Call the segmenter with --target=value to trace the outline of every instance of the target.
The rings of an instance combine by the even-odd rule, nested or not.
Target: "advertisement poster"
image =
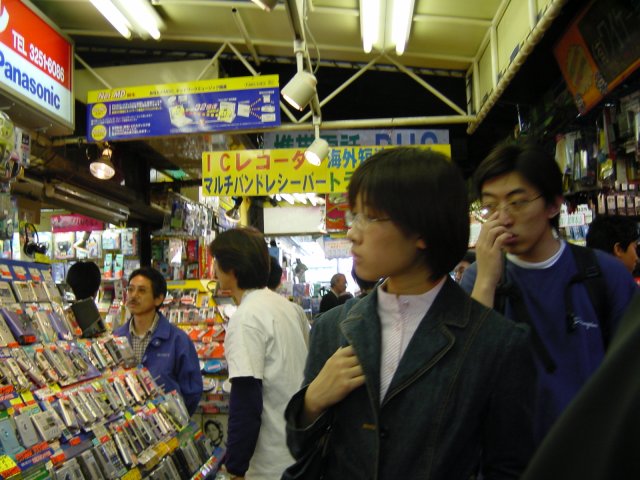
[[[227,78],[170,84],[128,87],[109,90],[89,91],[87,106],[87,136],[89,142],[123,140],[168,135],[235,130],[253,130],[280,126],[279,88],[277,75],[264,76]]]
[[[202,186],[204,196],[261,196],[285,193],[306,193],[329,194],[346,192],[350,178],[357,166],[375,153],[386,147],[336,147],[330,149],[328,157],[323,160],[320,166],[311,165],[305,159],[303,149],[243,150],[204,152],[202,156]],[[450,145],[429,145],[420,147],[432,149],[450,156]]]
[[[2,0],[0,4],[0,71],[0,89],[43,112],[59,123],[68,127],[74,128],[74,103],[72,82],[73,72],[71,42],[25,4],[19,0]]]

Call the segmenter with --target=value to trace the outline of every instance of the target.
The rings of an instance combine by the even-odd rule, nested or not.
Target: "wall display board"
[[[88,92],[87,111],[87,137],[89,142],[112,140],[128,140],[138,138],[189,133],[270,128],[280,126],[278,75],[268,75],[256,77],[240,77],[167,84],[129,87]]]
[[[17,0],[3,0],[0,4],[0,78],[0,90],[11,98],[35,108],[57,123],[72,130],[74,126],[73,69],[73,49],[71,41],[59,32],[32,7],[28,3]]]
[[[204,152],[202,158],[202,176],[203,196],[259,196],[286,193],[308,193],[327,194],[345,192],[352,174],[358,165],[375,153],[385,148],[381,146],[365,146],[363,147],[337,147],[331,148],[327,159],[323,159],[321,166],[313,166],[305,160],[304,149],[283,149]],[[450,145],[434,145],[422,146],[450,156]]]
[[[638,3],[625,0],[595,0],[590,3],[571,25],[554,49],[554,53],[566,82],[580,112],[584,114],[640,66],[640,9]]]

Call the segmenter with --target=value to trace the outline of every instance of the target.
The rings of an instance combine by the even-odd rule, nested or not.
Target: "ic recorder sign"
[[[48,114],[64,125],[73,126],[72,61],[72,47],[71,43],[24,3],[18,0],[0,0],[0,88],[8,94]]]

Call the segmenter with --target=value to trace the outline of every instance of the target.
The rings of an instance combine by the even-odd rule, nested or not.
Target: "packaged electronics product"
[[[41,411],[37,408],[31,408],[24,411],[14,417],[17,431],[20,438],[20,442],[25,448],[29,448],[41,441],[40,440],[30,417],[35,413]]]
[[[21,344],[30,344],[37,341],[36,333],[33,327],[30,317],[27,315],[19,304],[13,304],[13,305],[0,308],[0,312],[16,341]]]

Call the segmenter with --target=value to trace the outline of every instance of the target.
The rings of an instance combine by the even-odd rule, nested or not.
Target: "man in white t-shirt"
[[[230,291],[238,307],[229,320],[225,340],[225,351],[231,384],[229,420],[225,466],[232,479],[263,480],[279,480],[285,468],[295,462],[286,447],[284,409],[289,400],[301,385],[307,353],[307,347],[298,312],[288,300],[266,288],[270,269],[269,253],[263,235],[253,228],[237,228],[220,233],[208,248],[215,261],[215,273],[219,289]]]

